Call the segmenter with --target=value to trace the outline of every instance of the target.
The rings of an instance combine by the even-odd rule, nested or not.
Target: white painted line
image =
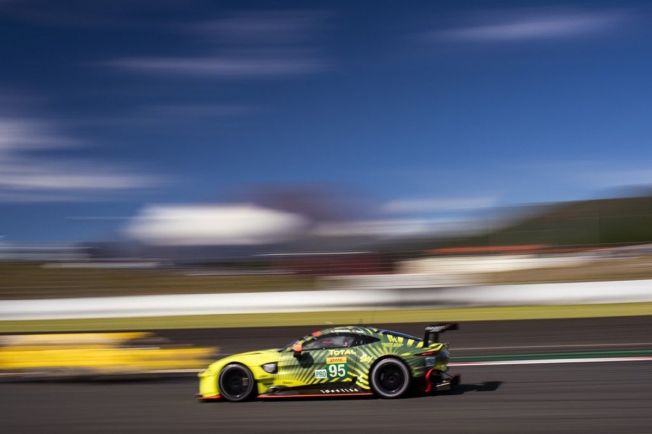
[[[549,364],[591,363],[623,362],[652,361],[652,356],[633,356],[631,357],[613,357],[591,358],[580,358],[546,359],[524,360],[512,360],[490,361],[464,362],[450,362],[449,367],[479,366],[489,366],[512,365],[526,365]]]
[[[200,369],[188,368],[186,369],[167,369],[157,370],[113,372],[106,373],[96,372],[80,373],[76,374],[71,372],[70,376],[74,377],[79,376],[84,377],[88,376],[95,377],[102,377],[106,378],[137,375],[168,375],[191,374],[197,374],[204,369]],[[33,371],[29,372],[21,371],[14,372],[0,372],[0,379],[5,378],[23,378],[46,377],[58,377],[59,375],[53,375],[46,371]],[[60,375],[64,377],[66,375]]]
[[[576,348],[585,347],[587,348],[614,347],[643,346],[652,346],[652,342],[634,342],[632,343],[606,343],[584,344],[573,344],[551,345],[533,345],[513,346],[469,347],[454,347],[454,352],[463,351],[498,350],[515,349],[538,349],[561,348]]]

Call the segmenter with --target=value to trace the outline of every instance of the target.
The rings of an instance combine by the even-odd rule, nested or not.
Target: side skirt
[[[371,396],[372,392],[361,388],[349,382],[345,383],[334,383],[318,384],[294,388],[279,388],[273,389],[267,393],[257,396],[263,399],[272,398],[270,399],[281,398],[300,398],[304,397],[308,398],[323,397],[350,396]]]

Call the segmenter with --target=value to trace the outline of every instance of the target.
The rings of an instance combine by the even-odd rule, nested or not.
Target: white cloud
[[[50,190],[113,190],[148,187],[154,185],[154,180],[149,177],[136,175],[115,173],[115,169],[103,168],[96,163],[90,161],[62,164],[47,160],[41,161],[31,158],[27,159],[20,159],[4,164],[0,163],[0,188]]]
[[[570,11],[553,11],[547,10],[531,11],[523,12],[504,12],[507,18],[497,19],[493,16],[485,17],[485,21],[471,26],[437,32],[431,35],[442,38],[466,41],[512,41],[563,38],[595,33],[610,29],[624,22],[629,15],[622,11],[594,11],[590,12]]]
[[[172,246],[193,245],[251,245],[271,243],[288,240],[302,233],[310,223],[300,215],[261,207],[249,204],[235,204],[233,205],[221,205],[149,206],[144,209],[133,219],[124,231],[129,237],[151,245],[168,245]]]
[[[399,199],[390,201],[384,204],[381,209],[388,213],[413,213],[436,212],[459,211],[464,211],[494,207],[497,203],[497,197],[493,196],[482,196],[480,197],[440,198],[419,198]]]
[[[45,193],[18,191],[8,191],[0,190],[0,202],[5,203],[45,203],[66,202],[70,203],[75,202],[84,202],[88,199],[78,195]]]
[[[217,78],[246,78],[283,77],[293,75],[300,75],[320,72],[327,68],[327,64],[322,60],[316,57],[302,53],[280,53],[276,56],[268,54],[258,56],[252,55],[195,57],[149,57],[120,59],[109,62],[106,64],[122,69],[137,72],[165,75],[202,76]]]
[[[20,150],[43,149],[64,146],[70,146],[77,143],[73,140],[61,136],[54,130],[53,126],[45,122],[17,117],[0,117],[0,153],[12,150]]]
[[[318,226],[311,233],[320,236],[354,236],[377,237],[400,237],[444,233],[452,232],[467,229],[469,224],[468,220],[456,219],[387,219],[356,221],[332,223],[325,223]]]
[[[184,123],[200,121],[224,121],[248,114],[256,113],[260,108],[249,105],[226,104],[162,104],[141,107],[115,115],[81,117],[74,120],[77,125],[107,127],[115,127],[133,126],[141,128],[155,128],[176,127],[180,123]]]
[[[114,191],[123,191],[127,189],[151,187],[157,183],[156,179],[147,175],[133,174],[123,168],[90,160],[74,160],[57,155],[57,150],[82,145],[78,142],[62,134],[50,123],[26,117],[0,117],[0,201],[9,202],[43,202],[80,200],[79,193],[88,192],[85,194]],[[47,150],[48,156],[42,155]]]
[[[217,43],[224,42],[242,44],[283,44],[303,42],[316,34],[323,26],[323,21],[326,14],[318,11],[290,10],[288,11],[251,11],[235,13],[229,16],[219,19],[196,23],[190,27],[191,31],[209,37]]]
[[[642,168],[601,168],[595,167],[593,170],[579,169],[573,177],[577,179],[582,183],[592,187],[603,188],[634,187],[637,186],[648,186],[652,185],[652,169]]]
[[[203,54],[191,56],[174,54],[167,56],[140,56],[114,59],[102,64],[123,70],[161,76],[189,76],[215,78],[277,78],[318,73],[329,69],[330,64],[324,59],[314,37],[321,34],[325,13],[317,11],[291,11],[252,11],[237,13],[219,19],[193,23],[181,26],[185,34],[194,36],[194,46],[206,45],[207,49]]]
[[[234,116],[249,113],[256,110],[253,107],[244,105],[230,104],[169,104],[165,105],[157,105],[144,108],[139,112],[146,116],[150,116],[154,118],[187,117],[200,117],[205,118]]]

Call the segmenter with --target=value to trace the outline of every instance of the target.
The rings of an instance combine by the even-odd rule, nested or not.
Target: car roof
[[[380,330],[376,328],[367,326],[337,326],[317,331],[312,334],[314,335],[316,334],[321,335],[333,333],[349,333],[369,335],[374,335],[379,334]]]
[[[421,338],[404,333],[396,331],[384,329],[379,329],[374,327],[358,325],[353,326],[339,326],[316,331],[312,333],[312,336],[319,336],[334,333],[349,333],[375,336],[382,335],[392,335],[417,340],[421,340]]]

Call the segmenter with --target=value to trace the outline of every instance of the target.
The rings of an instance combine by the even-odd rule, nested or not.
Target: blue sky
[[[650,117],[652,55],[651,11],[646,2],[390,1],[295,2],[127,1],[66,1],[2,0],[0,4],[0,231],[3,241],[68,241],[110,239],[147,205],[225,203],[258,186],[330,186],[366,199],[379,218],[432,218],[494,206],[595,197],[621,187],[652,184],[652,124]]]

